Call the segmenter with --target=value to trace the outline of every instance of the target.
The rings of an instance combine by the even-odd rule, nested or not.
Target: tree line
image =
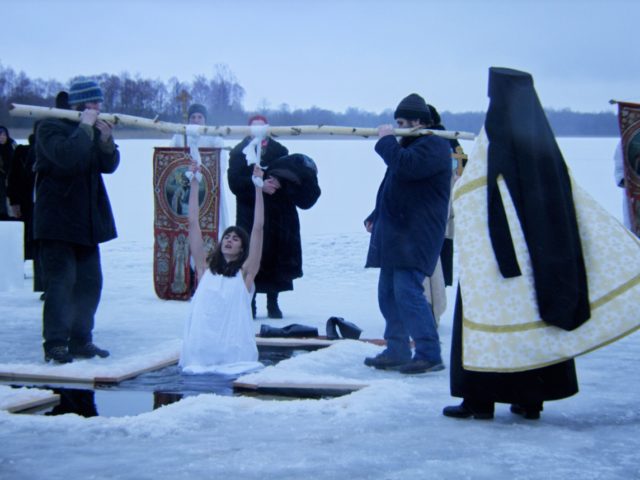
[[[117,75],[104,73],[90,76],[101,85],[104,95],[103,111],[126,114],[180,123],[185,123],[183,107],[178,98],[184,90],[190,96],[189,103],[201,103],[207,107],[210,121],[215,118],[215,125],[244,125],[249,114],[260,113],[267,116],[271,125],[327,125],[373,127],[390,121],[394,111],[389,109],[379,113],[375,113],[356,108],[349,108],[344,112],[336,112],[315,106],[307,109],[291,109],[286,103],[272,109],[265,105],[254,112],[246,112],[243,106],[245,91],[229,68],[223,64],[217,64],[211,78],[198,74],[190,83],[174,77],[165,82],[131,75],[127,72]],[[57,80],[30,79],[24,72],[17,72],[0,64],[0,124],[13,128],[30,128],[34,121],[27,118],[11,117],[8,112],[9,104],[14,103],[41,106],[53,106],[57,93],[68,88]],[[559,110],[547,109],[546,113],[555,134],[559,136],[619,136],[617,116],[611,112],[589,113],[575,112],[568,109]],[[443,111],[441,115],[443,124],[450,130],[478,132],[483,123],[486,112],[469,112],[455,113]],[[70,79],[71,84],[78,77]]]

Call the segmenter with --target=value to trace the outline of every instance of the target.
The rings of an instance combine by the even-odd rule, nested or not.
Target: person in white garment
[[[219,224],[219,231],[223,231],[229,224],[228,210],[226,196],[228,189],[226,182],[226,176],[221,173],[226,172],[228,167],[228,152],[224,148],[224,142],[221,136],[199,135],[187,136],[187,146],[190,147],[194,146],[198,148],[212,148],[221,149],[220,154],[220,173],[219,177],[220,199]],[[190,105],[187,112],[188,116],[188,124],[193,125],[206,126],[208,112],[205,106],[201,104],[195,103]],[[181,148],[185,146],[185,134],[174,134],[170,142],[170,147],[177,147]]]
[[[179,365],[184,373],[217,373],[236,375],[261,368],[258,358],[251,308],[251,300],[255,291],[254,280],[259,270],[262,253],[264,214],[262,183],[263,173],[260,167],[254,166],[253,179],[255,186],[255,204],[253,225],[250,237],[242,228],[235,226],[228,227],[209,259],[205,257],[204,243],[199,221],[199,188],[200,166],[194,162],[190,169],[191,173],[189,201],[189,246],[194,260],[198,284],[196,291],[191,301],[191,311],[185,326],[183,345]]]

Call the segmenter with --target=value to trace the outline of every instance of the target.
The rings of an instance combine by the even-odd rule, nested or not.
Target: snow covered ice
[[[640,478],[640,456],[637,360],[640,338],[637,333],[576,360],[581,393],[569,399],[546,403],[540,421],[528,421],[510,413],[507,405],[497,405],[494,421],[455,420],[441,416],[442,407],[460,402],[449,396],[449,370],[415,377],[365,368],[363,358],[381,351],[379,346],[344,339],[332,347],[294,357],[246,377],[272,381],[354,383],[370,385],[345,397],[317,400],[276,400],[253,397],[202,394],[134,417],[17,415],[0,411],[0,479],[70,478],[107,479],[279,478],[362,479],[450,478],[489,479],[540,479],[544,478],[617,479]],[[23,366],[33,372],[67,368],[84,375],[123,370],[145,358],[178,350],[189,304],[158,300],[152,288],[152,227],[153,205],[151,178],[152,147],[162,141],[121,140],[122,165],[115,175],[105,177],[121,238],[102,246],[104,288],[94,331],[96,344],[111,350],[111,358],[79,361],[63,366],[44,365],[41,355],[41,302],[31,288],[31,278],[24,279],[23,289],[0,292],[0,317],[3,325],[0,341],[0,369]],[[294,282],[295,290],[281,295],[284,320],[267,320],[263,298],[258,297],[257,331],[264,322],[278,327],[297,322],[323,330],[329,316],[341,316],[363,328],[362,338],[381,338],[385,326],[376,301],[377,271],[363,269],[368,239],[361,222],[371,210],[384,167],[367,140],[322,141],[284,140],[290,151],[306,153],[317,162],[323,194],[314,209],[301,212],[305,277]],[[621,212],[621,190],[614,185],[612,156],[617,139],[572,139],[559,139],[560,146],[577,182],[619,219]],[[444,357],[448,364],[454,291],[448,287],[448,308],[439,323]],[[8,392],[1,388],[0,405]]]

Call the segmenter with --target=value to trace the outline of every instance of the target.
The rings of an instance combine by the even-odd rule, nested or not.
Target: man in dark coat
[[[260,164],[265,170],[264,190],[265,216],[263,252],[260,270],[255,280],[256,293],[266,293],[268,318],[282,318],[283,314],[278,304],[279,292],[293,290],[293,280],[302,276],[302,253],[299,220],[297,208],[306,209],[311,208],[320,195],[315,164],[307,157],[300,154],[288,155],[288,149],[271,138],[266,136],[259,147],[260,155]],[[229,187],[236,197],[236,225],[250,232],[252,227],[254,203],[255,187],[251,179],[253,166],[247,164],[247,156],[243,151],[252,141],[253,137],[247,137],[230,151],[228,177]],[[266,117],[257,115],[249,119],[249,125],[267,125]],[[252,304],[252,313],[256,315],[255,295]]]
[[[407,374],[423,373],[443,369],[438,335],[432,310],[423,293],[423,280],[433,274],[444,240],[451,186],[451,148],[445,139],[433,135],[403,138],[399,143],[394,136],[391,124],[379,127],[379,139],[374,148],[388,167],[378,192],[374,211],[365,221],[365,226],[371,235],[366,267],[380,268],[378,291],[379,306],[386,322],[384,337],[388,347],[378,356],[365,359],[365,364],[380,369],[394,369]],[[429,108],[423,98],[416,94],[411,94],[400,102],[394,116],[400,128],[424,128],[432,124]],[[415,342],[415,353],[412,358],[410,338]]]
[[[573,330],[589,319],[590,313],[587,280],[570,181],[567,169],[534,88],[532,78],[528,73],[502,68],[491,68],[489,80],[490,103],[485,123],[489,143],[487,181],[488,229],[497,264],[503,277],[509,278],[521,275],[497,182],[499,175],[504,178],[515,207],[530,255],[540,319],[567,330]],[[547,367],[512,373],[477,372],[464,369],[462,363],[463,308],[461,295],[458,289],[454,319],[451,356],[451,395],[464,398],[461,405],[445,407],[443,414],[451,417],[485,419],[494,418],[494,402],[511,403],[511,411],[530,419],[538,419],[545,400],[562,399],[578,392],[574,360],[567,360]]]
[[[95,313],[98,307],[102,286],[99,244],[117,237],[115,225],[102,174],[114,172],[118,168],[120,156],[112,136],[112,125],[98,118],[103,95],[101,89],[94,81],[82,79],[73,84],[69,93],[69,106],[80,113],[80,122],[56,119],[47,119],[40,122],[36,134],[36,198],[34,208],[34,238],[40,241],[40,257],[47,286],[43,314],[44,360],[67,364],[76,358],[107,357],[109,352],[99,348],[93,343],[92,334]]]

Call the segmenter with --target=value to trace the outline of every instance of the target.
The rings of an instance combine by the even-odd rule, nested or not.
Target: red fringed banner
[[[636,235],[640,237],[640,104],[628,103],[623,102],[618,103],[619,109],[618,116],[621,135],[621,139],[624,165],[624,178],[626,195],[626,199],[628,203],[629,217],[631,229]]]
[[[190,183],[185,175],[191,162],[191,158],[185,148],[159,148],[154,149],[153,170],[154,194],[154,286],[157,296],[163,299],[188,300],[191,296],[194,279],[191,274],[188,235],[188,203]],[[207,252],[211,252],[217,241],[219,224],[220,186],[220,149],[200,149],[203,179],[200,183],[200,224]]]

